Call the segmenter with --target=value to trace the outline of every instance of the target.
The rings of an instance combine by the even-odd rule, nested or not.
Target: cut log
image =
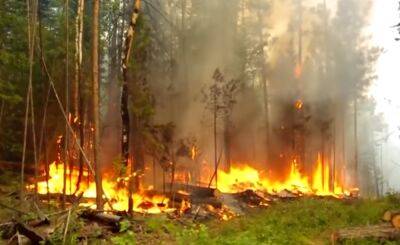
[[[400,213],[395,213],[397,214],[392,215],[391,219],[391,223],[396,229],[400,229]]]
[[[368,238],[383,239],[389,240],[400,239],[400,230],[396,229],[390,224],[385,223],[385,224],[376,225],[372,226],[358,227],[342,229],[332,234],[331,238],[332,244],[343,241],[347,239],[364,239]]]
[[[400,214],[400,210],[388,210],[386,211],[385,211],[383,215],[382,220],[387,222],[391,222],[393,216],[398,215],[396,214]]]

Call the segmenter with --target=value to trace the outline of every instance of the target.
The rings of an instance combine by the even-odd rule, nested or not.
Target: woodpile
[[[388,240],[400,240],[400,211],[396,210],[388,210],[383,213],[382,219],[384,223],[378,225],[374,225],[359,227],[354,227],[342,229],[337,231],[332,234],[331,239],[332,244],[340,243],[346,240],[361,239],[367,239]]]

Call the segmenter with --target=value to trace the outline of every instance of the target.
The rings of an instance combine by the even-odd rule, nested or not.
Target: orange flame
[[[333,190],[330,190],[329,186],[330,180],[330,169],[328,164],[323,165],[319,155],[316,166],[311,177],[302,174],[296,161],[294,160],[291,165],[288,175],[284,181],[278,181],[270,179],[266,176],[262,176],[260,172],[248,165],[246,165],[239,167],[233,167],[229,173],[221,170],[218,173],[218,188],[221,192],[234,193],[249,189],[259,191],[265,191],[269,193],[275,193],[287,190],[308,195],[329,196],[334,196],[338,197],[348,195],[349,191],[345,190],[344,186],[335,180]]]
[[[105,208],[106,210],[111,208],[108,203],[112,204],[112,209],[122,211],[126,211],[128,207],[128,202],[129,200],[127,186],[123,184],[128,182],[123,178],[121,187],[121,181],[116,181],[106,177],[104,178],[102,183],[104,192],[109,201]],[[154,214],[157,213],[173,211],[175,209],[168,208],[169,199],[162,195],[148,195],[142,192],[132,194],[133,204],[133,211],[137,212]],[[88,184],[89,173],[86,171],[83,172],[83,177],[77,191],[76,189],[79,173],[78,169],[73,169],[71,173],[67,167],[66,174],[67,177],[66,182],[66,195],[72,195],[76,193],[83,193],[83,197],[88,198],[96,198],[96,187],[94,181],[89,181]],[[54,162],[49,165],[49,176],[48,187],[46,181],[42,181],[38,182],[38,194],[47,194],[47,187],[50,193],[63,193],[64,171],[63,164]],[[95,208],[95,203],[86,203],[85,206],[88,205]],[[34,188],[34,185],[31,185],[30,188]]]
[[[301,100],[297,100],[295,103],[295,108],[299,110],[303,108],[303,101]]]

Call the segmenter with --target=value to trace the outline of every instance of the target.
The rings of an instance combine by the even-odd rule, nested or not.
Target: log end
[[[392,217],[392,211],[390,210],[386,210],[388,211],[385,211],[382,217],[382,220],[386,222],[390,222]]]
[[[397,229],[400,229],[400,214],[394,214],[393,216],[392,214],[391,221],[392,225]]]

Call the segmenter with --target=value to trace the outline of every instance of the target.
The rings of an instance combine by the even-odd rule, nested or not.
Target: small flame
[[[299,110],[301,110],[303,108],[303,104],[304,105],[302,100],[297,100],[295,103],[295,108]]]
[[[191,151],[191,159],[194,160],[195,160],[197,153],[196,147],[194,146],[192,146]]]

